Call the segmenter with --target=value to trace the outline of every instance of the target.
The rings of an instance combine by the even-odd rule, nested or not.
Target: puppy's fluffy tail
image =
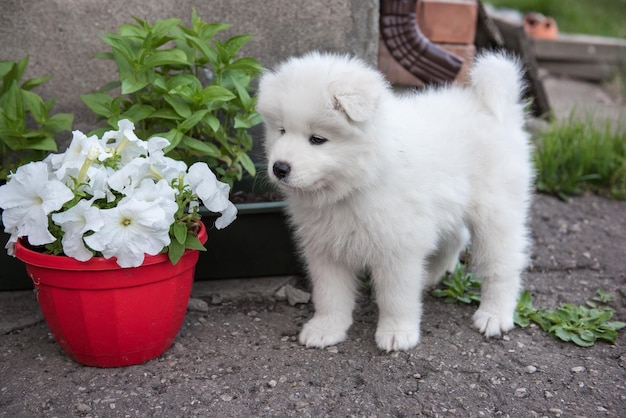
[[[507,116],[507,112],[515,111],[516,105],[520,103],[521,95],[524,87],[522,66],[518,59],[502,52],[491,52],[479,56],[476,60],[470,74],[471,82],[471,86],[479,100],[484,104],[489,111],[495,115],[498,120],[504,120]]]

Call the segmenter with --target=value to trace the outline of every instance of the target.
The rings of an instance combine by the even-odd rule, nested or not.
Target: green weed
[[[481,281],[479,277],[467,271],[465,264],[458,263],[454,272],[446,275],[441,282],[446,288],[439,288],[431,290],[432,295],[439,298],[445,298],[445,302],[454,303],[458,302],[467,304],[480,302],[480,289]]]
[[[619,321],[611,321],[615,310],[605,305],[613,300],[613,296],[603,290],[599,289],[591,301],[587,302],[586,306],[578,306],[568,303],[562,304],[553,310],[537,308],[533,307],[531,293],[527,290],[521,293],[515,312],[514,321],[517,326],[524,328],[534,322],[550,335],[563,341],[570,342],[583,347],[590,347],[600,340],[614,344],[619,330],[626,327],[626,323]],[[444,287],[432,290],[432,295],[453,303],[457,302],[469,304],[480,302],[480,278],[468,272],[464,264],[459,263],[454,273],[446,275],[442,282]]]
[[[587,306],[577,306],[567,303],[562,304],[554,310],[538,309],[533,307],[530,293],[526,290],[522,294],[518,302],[515,317],[515,323],[521,327],[526,327],[532,322],[536,323],[545,331],[554,337],[566,342],[571,342],[583,347],[589,347],[594,345],[596,341],[601,340],[614,344],[616,340],[618,330],[626,327],[626,323],[619,321],[611,321],[615,311],[607,306],[602,306],[592,302],[587,302]],[[606,295],[603,290],[598,290],[598,294],[593,300],[607,300]]]

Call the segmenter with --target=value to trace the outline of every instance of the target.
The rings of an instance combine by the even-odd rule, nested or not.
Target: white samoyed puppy
[[[354,57],[311,52],[303,57],[289,59],[274,71],[265,73],[260,80],[257,109],[264,118],[266,129],[265,147],[270,177],[286,195],[289,215],[312,283],[315,314],[303,327],[298,340],[308,347],[324,347],[344,341],[352,320],[360,274],[370,274],[380,315],[375,336],[378,347],[387,351],[412,349],[420,340],[421,294],[426,287],[435,284],[447,270],[452,269],[471,235],[472,270],[483,278],[480,306],[473,316],[474,325],[489,338],[514,328],[513,316],[521,283],[520,275],[526,265],[529,239],[526,223],[531,196],[532,171],[529,136],[524,130],[525,112],[521,102],[522,70],[517,61],[500,52],[481,55],[473,65],[469,87],[455,85],[396,96],[382,74]]]

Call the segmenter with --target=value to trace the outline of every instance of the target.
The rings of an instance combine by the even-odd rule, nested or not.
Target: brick
[[[379,42],[378,63],[378,68],[386,77],[388,81],[395,85],[423,87],[424,83],[401,66],[392,56],[382,40]],[[459,84],[467,84],[469,81],[469,73],[476,51],[474,44],[467,45],[447,44],[437,44],[442,48],[463,58],[464,62],[459,73],[453,82]]]
[[[418,0],[417,5],[416,21],[419,27],[422,32],[427,38],[436,43],[465,44],[473,44],[476,31],[476,25],[478,13],[478,6],[476,0]]]

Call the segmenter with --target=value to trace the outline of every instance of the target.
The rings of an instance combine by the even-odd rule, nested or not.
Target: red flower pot
[[[143,264],[135,268],[120,268],[114,259],[94,258],[84,263],[69,257],[43,254],[29,249],[20,240],[16,243],[15,255],[26,264],[27,271],[36,286],[40,306],[49,328],[57,341],[69,357],[84,365],[102,367],[117,367],[143,363],[160,355],[171,346],[182,324],[185,314],[193,282],[195,268],[199,255],[198,250],[187,250],[176,265],[172,265],[166,254],[146,256]],[[208,236],[202,223],[199,238],[202,243],[206,242]]]

